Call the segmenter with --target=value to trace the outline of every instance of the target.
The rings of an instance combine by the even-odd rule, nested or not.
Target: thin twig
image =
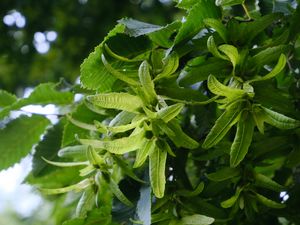
[[[247,15],[249,21],[250,20],[252,19],[246,6],[244,2],[242,5],[242,6],[244,10],[246,15]]]

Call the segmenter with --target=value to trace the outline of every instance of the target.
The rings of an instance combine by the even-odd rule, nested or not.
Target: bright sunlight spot
[[[57,38],[57,33],[54,31],[47,31],[45,32],[37,32],[34,34],[34,38],[33,43],[36,49],[40,54],[44,54],[48,52],[50,49],[50,42],[54,42]]]
[[[49,42],[51,42],[55,41],[57,37],[57,33],[54,31],[49,31],[47,32],[46,33],[46,37]]]
[[[280,198],[282,198],[282,203],[286,202],[289,198],[289,194],[288,196],[287,192],[284,191],[280,193]]]
[[[18,28],[22,28],[25,27],[26,23],[26,20],[24,16],[19,12],[15,10],[13,10],[8,13],[8,14],[3,17],[3,22],[8,26],[14,26],[14,25],[18,27]]]

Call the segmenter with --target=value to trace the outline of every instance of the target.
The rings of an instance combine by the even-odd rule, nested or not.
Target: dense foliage
[[[31,152],[33,145],[33,169],[26,181],[57,203],[63,213],[64,225],[103,224],[167,224],[171,225],[246,224],[300,224],[299,194],[300,136],[299,94],[300,40],[300,6],[295,2],[224,0],[180,0],[176,6],[187,13],[182,20],[162,26],[147,23],[128,18],[119,20],[117,24],[81,65],[80,85],[71,85],[65,82],[39,84],[27,98],[19,99],[4,90],[0,91],[0,118],[4,127],[0,130],[0,169],[6,169]],[[10,113],[30,104],[44,105],[55,104],[58,110],[56,123],[50,123],[46,116],[25,114],[15,118],[9,117]]]

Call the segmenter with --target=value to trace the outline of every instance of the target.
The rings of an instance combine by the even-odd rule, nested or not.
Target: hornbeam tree
[[[6,169],[30,153],[33,159],[32,170],[25,181],[36,188],[44,197],[56,203],[58,209],[64,209],[64,225],[119,224],[195,225],[300,224],[300,181],[299,176],[300,154],[300,70],[300,1],[241,0],[177,0],[176,7],[184,11],[186,17],[162,26],[147,23],[128,18],[120,19],[117,24],[81,65],[80,85],[63,82],[39,84],[27,98],[18,98],[4,90],[0,91],[0,116],[2,128],[0,132],[0,169]],[[9,116],[12,111],[24,111],[24,106],[54,104],[57,109],[57,121],[51,123],[46,115],[22,113],[18,118]]]

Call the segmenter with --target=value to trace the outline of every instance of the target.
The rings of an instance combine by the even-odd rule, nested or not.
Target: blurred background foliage
[[[151,23],[162,25],[171,22],[178,13],[171,0],[81,0],[74,1],[64,0],[57,1],[41,0],[37,1],[29,0],[1,0],[0,7],[0,16],[2,19],[0,26],[0,89],[4,89],[9,91],[21,94],[24,87],[33,86],[43,82],[52,81],[57,81],[63,76],[68,82],[74,82],[79,75],[80,64],[88,55],[92,51],[94,47],[100,43],[108,31],[115,25],[117,20],[124,17],[130,17]]]

